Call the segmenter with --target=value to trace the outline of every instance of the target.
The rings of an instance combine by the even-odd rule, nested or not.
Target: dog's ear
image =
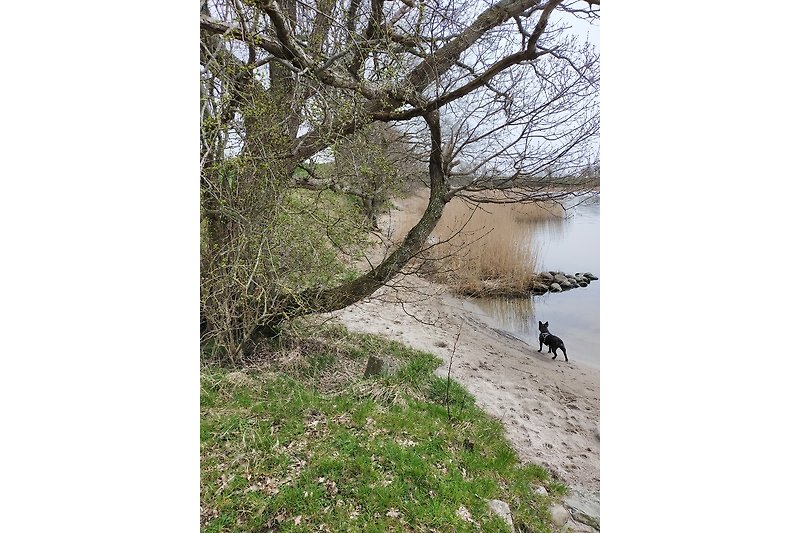
[[[539,326],[542,326],[543,324],[540,320],[539,322]]]
[[[547,322],[546,323],[545,321],[544,326],[549,326],[549,321]]]

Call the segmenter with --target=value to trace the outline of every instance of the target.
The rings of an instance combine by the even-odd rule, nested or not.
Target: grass
[[[217,366],[204,366],[201,373],[201,517],[202,531],[508,531],[506,524],[488,510],[487,500],[500,498],[510,505],[516,527],[523,525],[534,531],[550,531],[548,508],[552,495],[563,495],[567,487],[553,480],[545,469],[535,465],[522,465],[504,437],[501,424],[477,408],[472,397],[457,383],[451,383],[451,419],[444,404],[446,381],[433,373],[440,363],[435,356],[369,335],[351,335],[341,328],[329,328],[306,344],[302,341],[268,351],[258,365],[236,372]],[[353,374],[350,380],[325,389],[326,377],[342,364],[356,363],[362,373],[369,354],[393,361],[395,372],[365,381]],[[299,352],[309,365],[293,365],[288,373],[280,368],[287,352]],[[392,388],[397,394],[374,397],[364,391]],[[535,494],[536,487],[545,485],[550,495]],[[468,511],[469,520],[458,515]]]
[[[334,162],[326,162],[324,163],[315,163],[311,165],[313,174],[319,178],[327,178],[331,176],[334,170]],[[296,167],[293,172],[293,177],[298,178],[304,178],[309,177],[308,171],[300,167]]]
[[[484,204],[477,207],[461,198],[456,198],[447,205],[439,222],[432,235],[431,244],[435,245],[425,253],[431,267],[429,271],[434,279],[449,286],[455,293],[469,295],[508,295],[527,294],[536,280],[537,263],[539,250],[531,238],[530,224],[560,219],[564,214],[563,208],[556,204]],[[405,202],[404,209],[393,230],[392,239],[400,243],[425,208],[427,201],[424,197],[412,197]]]

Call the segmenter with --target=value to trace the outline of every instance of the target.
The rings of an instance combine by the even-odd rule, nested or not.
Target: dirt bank
[[[352,331],[379,334],[440,356],[445,362],[438,372],[445,377],[456,336],[461,329],[451,374],[476,397],[480,406],[503,422],[509,439],[523,460],[545,465],[571,487],[599,502],[600,477],[599,442],[599,370],[573,362],[556,361],[515,337],[490,327],[483,313],[467,301],[447,294],[442,287],[415,276],[407,276],[394,287],[386,287],[367,300],[334,314]]]

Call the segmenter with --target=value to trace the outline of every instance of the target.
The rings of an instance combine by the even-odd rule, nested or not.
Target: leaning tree
[[[368,0],[202,0],[200,8],[201,178],[201,310],[205,339],[217,355],[239,360],[263,335],[274,335],[287,320],[307,314],[337,310],[365,298],[397,275],[424,247],[446,204],[458,194],[479,202],[525,202],[558,201],[588,185],[583,169],[595,162],[598,128],[599,56],[570,26],[577,20],[599,19],[599,0]],[[384,122],[408,140],[410,157],[425,160],[428,206],[402,243],[378,263],[356,272],[336,267],[342,257],[363,250],[363,217],[327,207],[358,188],[335,172],[314,173],[315,161],[343,146],[358,146],[355,136],[369,131]],[[570,178],[568,187],[556,177]]]

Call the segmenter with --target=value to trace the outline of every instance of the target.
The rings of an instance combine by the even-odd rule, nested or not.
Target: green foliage
[[[410,156],[412,151],[403,143],[399,134],[387,125],[373,124],[364,128],[359,132],[341,139],[333,146],[335,156],[334,171],[338,179],[346,182],[350,190],[354,192],[353,198],[370,224],[374,225],[378,215],[388,208],[389,198],[403,189],[408,179],[408,172],[413,173],[414,167]]]
[[[319,193],[298,190],[286,195],[283,213],[275,220],[275,232],[280,235],[280,252],[291,267],[286,274],[285,283],[296,290],[310,286],[326,286],[336,283],[351,275],[352,268],[344,259],[356,254],[367,245],[363,222],[358,212],[342,195],[327,191]]]
[[[281,190],[280,183],[272,179],[275,168],[261,160],[257,163],[241,156],[229,158],[215,165],[208,173],[215,178],[209,182],[207,196],[213,196],[214,209],[205,209],[201,221],[201,302],[210,330],[203,343],[209,349],[208,358],[219,359],[222,354],[238,356],[251,331],[273,310],[270,305],[276,298],[297,293],[309,288],[334,286],[357,277],[351,257],[358,257],[367,244],[368,236],[360,210],[345,195],[329,191],[315,192],[295,189]]]
[[[311,165],[314,175],[318,178],[329,178],[335,175],[334,163],[315,163]],[[298,166],[293,173],[293,177],[298,178],[304,178],[309,177],[309,172],[304,168]]]
[[[306,291],[334,287],[359,277],[355,266],[368,244],[369,231],[376,227],[378,214],[384,209],[398,177],[399,159],[392,155],[390,130],[371,125],[372,138],[359,134],[343,137],[339,135],[328,140],[338,157],[336,162],[313,164],[313,178],[335,182],[331,190],[316,192],[297,188],[296,180],[308,177],[308,172],[286,156],[302,118],[314,124],[314,102],[303,110],[292,107],[292,95],[283,91],[289,87],[278,80],[282,74],[279,67],[268,89],[256,83],[240,86],[241,93],[226,91],[214,113],[204,108],[202,135],[206,145],[230,146],[227,132],[221,131],[220,113],[227,104],[237,108],[239,148],[235,155],[224,150],[206,151],[203,157],[201,199],[201,308],[207,327],[201,341],[206,359],[241,364],[254,332],[265,324],[275,325],[285,319],[278,301],[301,301],[295,297]],[[216,65],[232,78],[250,75],[233,61]],[[338,111],[351,107],[356,114],[360,105],[344,99]],[[213,92],[209,85],[205,94]]]

